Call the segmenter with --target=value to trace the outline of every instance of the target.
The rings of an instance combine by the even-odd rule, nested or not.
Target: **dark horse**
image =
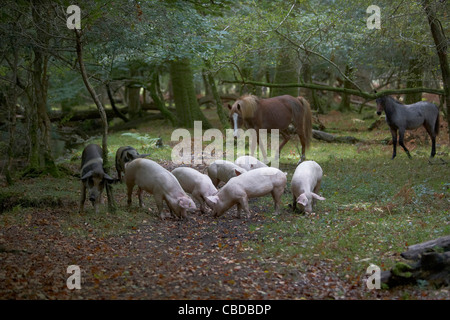
[[[405,130],[415,129],[423,125],[431,138],[432,144],[431,157],[434,157],[436,152],[435,144],[436,138],[439,132],[439,110],[437,106],[430,102],[421,101],[410,105],[404,105],[389,96],[383,96],[377,99],[376,98],[377,108],[377,114],[380,115],[384,109],[386,116],[386,121],[390,128],[393,140],[393,152],[392,159],[394,159],[396,155],[397,133],[397,129],[399,132],[399,144],[405,151],[409,158],[411,158],[411,156],[404,144],[404,136]]]
[[[259,129],[266,129],[269,131],[273,129],[279,129],[284,140],[279,147],[280,153],[283,146],[287,143],[290,138],[288,126],[293,124],[298,135],[302,146],[301,162],[305,159],[305,149],[309,146],[312,135],[312,117],[309,103],[302,97],[293,97],[289,95],[279,96],[265,99],[261,99],[253,95],[244,95],[237,100],[232,106],[228,105],[230,112],[230,117],[234,130],[234,136],[237,137],[238,128],[244,123],[247,128],[255,129],[256,133],[257,143],[260,144],[259,137]]]

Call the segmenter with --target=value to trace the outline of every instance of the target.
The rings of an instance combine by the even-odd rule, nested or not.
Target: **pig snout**
[[[90,202],[95,203],[98,198],[99,198],[100,194],[101,193],[99,189],[95,188],[96,189],[90,189],[89,192],[89,201],[92,201]]]

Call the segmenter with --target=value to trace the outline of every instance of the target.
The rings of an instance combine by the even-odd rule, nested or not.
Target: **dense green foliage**
[[[360,92],[365,99],[372,90],[416,88],[420,90],[406,95],[406,101],[420,100],[423,87],[442,93],[442,77],[435,44],[421,2],[377,2],[381,12],[381,29],[369,29],[366,23],[372,13],[365,12],[372,2],[355,0],[343,2],[323,0],[291,1],[230,1],[183,0],[126,2],[89,0],[80,3],[84,63],[90,80],[102,102],[108,108],[110,103],[104,86],[108,85],[119,107],[130,106],[128,118],[141,118],[145,113],[141,110],[153,101],[162,114],[173,126],[192,127],[192,121],[201,120],[209,127],[196,99],[208,91],[212,80],[216,85],[213,105],[217,105],[223,129],[227,125],[217,96],[231,93],[237,95],[250,92],[264,97],[287,93],[292,95],[303,94],[310,100],[313,109],[323,113],[335,108],[350,110],[352,92]],[[26,134],[18,138],[28,142],[26,149],[16,150],[10,133],[1,148],[13,157],[24,156],[34,171],[52,171],[54,160],[50,154],[51,139],[56,135],[55,122],[51,123],[49,115],[55,111],[64,111],[63,124],[68,123],[71,116],[81,109],[92,108],[91,99],[82,80],[75,50],[75,33],[66,26],[68,1],[18,1],[8,0],[3,2],[0,17],[0,103],[2,108],[0,123],[7,125],[4,130],[16,132],[12,114],[24,114]],[[449,28],[445,3],[437,1],[433,4],[443,33]],[[271,84],[300,83],[310,84],[310,88],[284,87],[270,87]],[[349,90],[335,95],[326,92],[327,87]],[[176,65],[185,65],[186,75],[177,71]],[[235,84],[220,82],[224,80],[235,81]],[[89,122],[81,124],[85,130]]]

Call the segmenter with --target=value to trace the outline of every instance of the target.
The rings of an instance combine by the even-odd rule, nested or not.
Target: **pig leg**
[[[127,197],[128,195],[127,203],[128,207],[130,207],[132,203],[132,193],[134,185],[128,184],[127,185]]]
[[[139,206],[142,208],[144,208],[143,198],[142,194],[143,196],[143,191],[139,186],[138,188],[137,194],[138,196],[139,202]]]
[[[319,194],[320,187],[321,183],[321,180],[319,180],[313,190],[314,193]],[[314,207],[316,203],[316,200],[313,196],[312,202],[312,206]]]
[[[273,198],[275,206],[275,210],[274,214],[277,215],[279,214],[280,205],[281,199],[282,193],[283,195],[283,190],[281,189],[274,189],[271,194]]]
[[[79,208],[79,212],[82,213],[84,212],[84,205],[86,197],[86,188],[83,182],[82,181],[80,202]]]
[[[202,214],[204,214],[206,212],[205,209],[205,204],[203,199],[201,195],[196,191],[195,190],[192,194],[192,197],[197,201],[200,203],[200,209],[199,209]]]
[[[163,203],[164,199],[162,195],[160,194],[155,193],[154,196],[155,201],[157,206],[158,212],[161,219],[162,220],[166,219],[165,218],[165,216],[163,212]]]
[[[237,207],[237,217],[240,218],[241,218],[241,210],[242,208],[240,204],[238,202]]]
[[[240,205],[244,210],[247,216],[247,218],[250,218],[250,212],[248,203],[248,199],[247,196],[246,196],[239,199],[238,206]],[[241,210],[238,210],[239,216],[239,218],[241,218],[240,211]],[[237,208],[239,209],[239,207]]]

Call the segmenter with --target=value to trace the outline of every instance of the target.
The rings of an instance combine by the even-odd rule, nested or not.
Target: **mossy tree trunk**
[[[142,113],[140,99],[140,94],[141,86],[137,84],[132,84],[127,87],[128,102],[128,106],[129,114],[130,119],[134,119],[138,118],[142,116]]]
[[[274,83],[277,84],[294,83],[298,82],[298,61],[295,50],[290,50],[282,45],[278,53],[277,62],[274,79]],[[273,97],[287,94],[295,97],[298,96],[298,88],[292,87],[283,88],[279,87],[280,88],[272,88],[270,95]]]
[[[406,86],[407,88],[411,88],[422,87],[423,83],[422,82],[422,77],[423,71],[420,62],[419,58],[411,58],[409,61],[409,67],[408,78]],[[422,93],[420,92],[418,93],[414,93],[405,95],[405,104],[411,104],[422,100]]]
[[[54,176],[58,176],[59,172],[55,163],[51,150],[51,123],[47,111],[48,72],[48,61],[49,55],[45,48],[49,48],[49,38],[46,32],[37,32],[36,37],[38,45],[33,46],[33,55],[31,64],[32,68],[32,88],[28,93],[30,105],[29,107],[30,115],[35,118],[30,119],[30,150],[29,165],[24,174],[32,174],[49,173]],[[48,26],[45,21],[41,21],[41,17],[48,13],[40,1],[37,0],[33,2],[32,13],[33,23],[41,30],[45,30],[49,33]]]
[[[323,115],[324,111],[322,108],[316,92],[314,89],[304,88],[300,91],[300,92],[302,96],[303,96],[309,101],[311,105],[311,109],[315,109],[316,110]],[[312,83],[312,72],[311,63],[308,58],[306,58],[304,63],[303,64],[301,72],[304,83]]]
[[[421,2],[425,12],[430,26],[430,30],[436,47],[436,49],[440,64],[443,83],[443,86],[447,111],[446,113],[447,123],[450,124],[450,66],[448,60],[448,41],[444,33],[444,30],[441,23],[437,17],[437,7],[438,3],[433,1],[425,0]],[[448,130],[448,134],[450,138],[450,130]]]
[[[166,108],[165,103],[162,96],[160,91],[159,78],[159,74],[158,70],[155,70],[151,76],[151,80],[149,88],[148,88],[150,96],[154,102],[156,106],[160,111],[163,116],[171,122],[172,126],[175,126],[177,123],[176,117],[173,115],[171,111]]]
[[[211,89],[212,94],[216,103],[216,110],[220,120],[223,129],[226,129],[230,127],[229,119],[228,114],[225,110],[221,99],[214,79],[211,73],[207,73],[207,80]]]
[[[172,61],[170,63],[170,75],[171,77],[173,90],[178,126],[188,128],[192,128],[194,125],[194,121],[202,121],[202,125],[203,129],[208,129],[212,127],[201,111],[196,96],[193,75],[190,64],[190,60],[186,58],[178,60]]]
[[[344,92],[341,96],[341,101],[339,107],[339,111],[343,112],[350,111],[350,101],[351,95]],[[346,64],[345,75],[350,78],[353,68]],[[351,82],[346,79],[344,79],[344,88],[347,89],[353,88]]]

